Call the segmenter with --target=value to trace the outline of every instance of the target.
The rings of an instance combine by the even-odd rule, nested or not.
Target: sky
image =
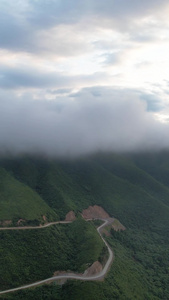
[[[39,152],[59,156],[73,156],[91,153],[98,151],[116,151],[116,152],[169,149],[169,67],[169,4],[168,0],[89,0],[0,0],[0,153],[10,152],[18,154]]]

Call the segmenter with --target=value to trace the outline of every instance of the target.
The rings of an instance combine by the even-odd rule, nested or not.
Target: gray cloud
[[[72,92],[72,89],[66,88],[62,88],[60,89],[52,90],[48,90],[46,91],[50,94],[57,95],[61,95],[64,94],[62,95],[69,94]]]
[[[140,98],[146,102],[147,104],[147,111],[157,112],[162,110],[164,107],[161,101],[161,99],[154,95],[150,94],[146,94],[142,93]]]
[[[36,87],[37,88],[47,86],[45,87],[56,85],[60,86],[63,82],[67,83],[67,78],[63,76],[58,73],[41,72],[37,70],[32,67],[28,67],[24,68],[25,67],[12,68],[5,66],[1,65],[0,70],[0,86],[1,88],[10,89],[24,87],[30,87],[32,88]]]
[[[119,50],[119,52],[110,53],[112,52],[110,52],[106,54],[104,54],[105,60],[103,63],[103,64],[108,65],[115,65],[121,62],[122,58],[122,54]]]
[[[6,0],[8,1],[1,1],[0,6],[0,47],[2,48],[6,48],[10,50],[21,51],[28,48],[28,45],[32,44],[31,31],[32,33],[33,29],[30,24],[27,20],[27,10],[23,8],[21,1],[16,0],[13,4],[10,0]]]
[[[89,75],[77,75],[75,76],[67,75],[62,72],[53,72],[41,71],[34,68],[33,67],[23,66],[13,68],[4,65],[0,65],[0,88],[7,89],[31,88],[42,88],[44,89],[49,87],[60,88],[72,88],[76,84],[87,84],[88,82],[93,83],[96,81],[101,82],[107,75],[101,72],[99,73],[97,72],[93,74]],[[62,92],[64,91],[66,90],[62,90]]]
[[[116,1],[108,0],[105,3],[101,0],[89,0],[85,1],[81,0],[73,0],[70,2],[66,0],[60,1],[51,1],[49,6],[49,2],[45,0],[37,1],[33,0],[30,2],[33,9],[33,18],[31,14],[31,21],[40,26],[53,26],[53,24],[62,23],[74,23],[78,21],[83,17],[89,14],[89,17],[95,15],[100,19],[100,17],[113,18],[117,20],[121,21],[122,18],[129,19],[134,16],[135,17],[145,15],[152,15],[153,11],[158,8],[160,9],[164,6],[168,4],[168,0],[152,0],[148,1],[130,0],[127,1],[123,0]]]
[[[7,0],[0,3],[0,47],[11,50],[32,52],[43,51],[47,48],[48,52],[53,50],[51,46],[48,48],[43,42],[44,32],[56,26],[63,25],[78,24],[78,27],[84,29],[85,24],[86,31],[90,31],[92,26],[104,26],[116,29],[131,30],[133,31],[132,24],[133,20],[137,20],[142,17],[152,15],[160,10],[168,4],[168,0],[151,0],[147,1],[131,0],[126,1],[124,0],[115,1],[109,0],[103,2],[102,0],[90,0],[85,1],[81,0],[72,0],[71,2],[66,0],[59,1],[53,0],[49,1],[45,0],[38,1],[34,0],[26,0],[22,2],[17,0],[12,3],[11,0]],[[55,49],[60,53],[67,50],[66,55],[70,52],[73,56],[73,52],[71,49],[70,42],[68,42],[70,35],[67,34],[64,45],[59,46],[60,42],[58,36],[58,46],[56,42]],[[139,35],[133,33],[133,37],[132,37],[143,41],[152,38],[147,36]],[[78,47],[75,45],[73,48],[76,53]],[[83,49],[79,46],[79,51]],[[72,29],[72,35],[75,33]],[[76,40],[72,36],[72,40]],[[88,25],[90,22],[90,29]]]
[[[62,102],[59,98],[54,101],[35,101],[33,100],[27,101],[23,99],[9,99],[9,93],[5,100],[1,99],[0,124],[0,141],[1,151],[4,149],[18,153],[31,153],[37,151],[51,155],[76,155],[90,153],[98,150],[131,151],[145,149],[159,149],[169,146],[168,135],[169,125],[160,123],[154,119],[152,114],[148,112],[145,104],[140,98],[137,91],[123,90],[114,90],[109,88],[97,87],[93,88],[86,88],[70,98],[62,98]]]
[[[145,44],[147,45],[156,39],[156,30],[162,26],[161,20],[155,25],[150,22],[148,16],[156,16],[168,4],[168,0],[156,0],[144,1],[134,0],[104,1],[100,0],[72,1],[64,0],[60,1],[54,0],[29,0],[21,1],[1,0],[0,5],[0,48],[10,50],[9,61],[8,60],[8,51],[3,52],[4,62],[0,66],[0,149],[10,150],[16,153],[40,151],[52,155],[75,155],[88,153],[99,150],[128,151],[169,147],[168,136],[169,125],[161,123],[154,119],[153,112],[163,111],[162,99],[152,94],[143,91],[102,87],[105,83],[111,86],[117,84],[126,86],[127,80],[135,76],[139,78],[138,74],[133,73],[127,78],[127,72],[133,71],[130,65],[131,56]],[[117,71],[107,65],[120,63],[119,72],[123,72],[122,62],[127,58],[126,70],[119,80],[114,81]],[[136,56],[134,62],[136,69],[148,63],[149,58]],[[106,69],[111,69],[110,74]],[[99,72],[103,69],[107,71]]]

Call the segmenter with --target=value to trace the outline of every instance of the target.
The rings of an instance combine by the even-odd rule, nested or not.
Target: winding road
[[[44,284],[49,282],[54,281],[61,279],[73,279],[86,281],[90,281],[99,280],[103,279],[106,274],[108,271],[113,260],[113,253],[111,249],[108,244],[103,237],[101,231],[105,226],[111,223],[110,219],[99,219],[105,222],[97,228],[97,230],[100,236],[108,249],[109,255],[108,259],[102,271],[97,274],[91,276],[83,275],[72,273],[65,273],[61,275],[52,276],[52,277],[39,281],[30,284],[24,285],[19,287],[6,290],[0,292],[0,295],[17,291],[33,287]],[[70,221],[57,221],[59,222],[55,222],[49,223],[43,226],[33,227],[18,227],[0,228],[0,230],[5,230],[34,229],[43,228],[51,226],[55,224],[64,223],[70,223]]]

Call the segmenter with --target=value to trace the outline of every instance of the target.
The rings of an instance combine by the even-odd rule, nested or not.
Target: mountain
[[[5,210],[2,210],[1,219],[16,219],[15,209],[7,203],[14,203],[17,208],[21,207],[20,214],[16,217],[28,220],[38,219],[44,214],[49,219],[55,220],[59,219],[63,220],[69,211],[73,210],[78,218],[81,218],[79,214],[90,205],[98,205],[104,208],[109,215],[116,218],[125,226],[126,230],[122,232],[116,232],[110,227],[107,239],[115,254],[115,260],[109,273],[104,282],[81,282],[71,281],[61,286],[40,287],[34,290],[21,291],[16,294],[14,299],[25,299],[36,298],[38,294],[45,295],[38,299],[121,299],[169,299],[169,290],[168,286],[169,270],[169,182],[169,156],[168,152],[153,153],[122,154],[106,153],[99,153],[86,157],[75,159],[56,159],[28,156],[4,158],[0,160],[1,173],[1,182],[4,189],[0,191],[7,206],[11,212],[10,218],[6,218]],[[68,236],[60,232],[60,242],[54,247],[61,247],[64,256],[63,264],[68,268],[75,265],[73,250],[76,245],[72,246],[73,241],[69,240],[72,230],[76,233],[78,227],[82,229],[84,225],[79,225],[75,222]],[[53,237],[48,240],[46,236],[42,238],[46,241],[36,252],[44,252],[46,242],[52,250]],[[88,244],[93,248],[87,239],[78,266],[83,265],[83,256],[87,255]],[[30,203],[37,203],[32,212],[27,210],[23,200],[25,198]],[[46,256],[54,260],[54,256],[46,250]],[[17,197],[23,189],[25,197]],[[69,250],[66,248],[64,239],[68,240]],[[8,241],[14,243],[11,232]],[[8,295],[3,299],[13,299],[12,295]],[[43,277],[39,267],[39,276],[36,280]],[[99,245],[98,257],[103,250]],[[52,230],[54,237],[59,229]],[[16,259],[14,254],[13,261],[15,266]],[[13,202],[9,202],[13,193]],[[22,232],[19,241],[23,239]],[[83,240],[79,240],[79,247]],[[20,247],[16,245],[15,251]],[[64,262],[69,260],[69,265]],[[45,272],[50,273],[50,268]],[[54,293],[56,298],[51,298]],[[11,258],[12,253],[8,253]]]
[[[68,211],[73,210],[77,212],[91,205],[97,204],[101,206],[112,215],[123,219],[124,226],[132,225],[134,221],[134,226],[140,226],[147,225],[145,222],[157,223],[157,217],[161,212],[164,221],[165,219],[168,225],[169,187],[164,184],[142,169],[137,166],[130,158],[113,154],[103,154],[77,160],[69,161],[45,160],[25,157],[27,158],[4,160],[1,163],[8,172],[12,173],[15,179],[30,187],[35,192],[40,195],[43,200],[48,204],[59,217],[63,219]]]
[[[0,208],[1,206],[0,213],[0,219],[1,223],[6,222],[10,225],[10,221],[14,222],[18,221],[22,219],[25,221],[34,222],[38,223],[43,221],[43,216],[48,219],[55,219],[58,217],[47,204],[36,192],[32,190],[29,186],[22,183],[9,174],[4,168],[0,168]]]

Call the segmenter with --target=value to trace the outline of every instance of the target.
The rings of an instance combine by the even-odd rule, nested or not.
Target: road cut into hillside
[[[72,279],[86,281],[94,281],[103,279],[107,273],[110,267],[113,260],[113,252],[106,241],[105,240],[102,235],[102,229],[107,225],[112,223],[113,219],[109,218],[105,219],[98,219],[105,222],[97,228],[97,231],[106,246],[108,250],[109,256],[107,261],[105,265],[101,271],[97,274],[89,276],[84,274],[68,273],[66,273],[58,275],[39,281],[33,283],[10,289],[2,291],[0,291],[0,295],[9,293],[29,288],[38,286],[46,283],[50,283],[50,282],[59,280],[64,279]],[[18,227],[0,228],[0,230],[9,230],[32,229],[38,229],[51,226],[55,224],[64,223],[70,223],[70,221],[58,221],[60,222],[55,222],[49,223],[43,226],[33,227]]]

